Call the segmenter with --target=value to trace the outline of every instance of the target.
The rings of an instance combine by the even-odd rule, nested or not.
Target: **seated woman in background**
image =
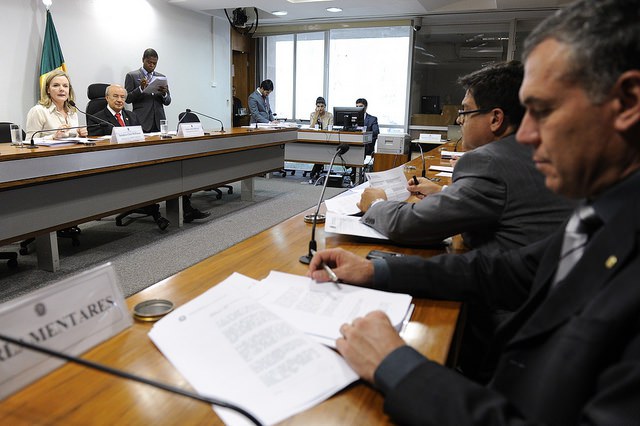
[[[70,128],[67,130],[60,130],[52,132],[42,132],[37,135],[47,139],[57,139],[77,136],[84,137],[88,136],[86,128],[70,129],[79,126],[77,110],[69,102],[74,100],[75,96],[73,90],[69,77],[64,71],[58,70],[50,73],[47,77],[44,85],[41,90],[41,95],[38,104],[31,108],[27,115],[26,130],[26,140],[31,139],[35,132],[46,129]]]
[[[316,100],[316,106],[315,111],[310,114],[310,128],[315,128],[316,124],[320,130],[328,130],[329,126],[333,126],[333,122],[334,118],[332,113],[326,111],[326,100],[322,97],[318,97]],[[319,178],[324,166],[323,164],[315,164],[311,172],[311,178],[310,183],[315,181]]]
[[[75,108],[70,105],[68,101],[74,101],[74,92],[68,75],[64,71],[58,70],[52,72],[48,75],[42,88],[39,103],[30,109],[27,116],[26,129],[26,139],[30,140],[35,132],[46,129],[57,129],[61,128],[68,129],[49,132],[42,132],[37,135],[47,139],[57,139],[77,136],[84,137],[88,135],[86,128],[70,129],[79,126],[78,115]],[[72,238],[81,233],[80,227],[75,226],[57,231],[58,236]]]

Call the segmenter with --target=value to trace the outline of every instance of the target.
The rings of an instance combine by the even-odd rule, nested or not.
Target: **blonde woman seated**
[[[59,70],[52,72],[48,75],[42,88],[39,103],[30,109],[27,116],[26,129],[26,137],[28,141],[38,131],[46,129],[66,129],[56,131],[39,133],[44,139],[56,139],[79,136],[85,138],[88,134],[86,128],[70,129],[79,126],[78,115],[75,108],[70,105],[68,101],[74,101],[74,92],[69,77],[64,71]],[[59,237],[74,238],[74,245],[77,244],[76,237],[82,231],[76,226],[56,231]]]
[[[71,129],[79,126],[78,115],[75,108],[71,106],[69,102],[75,100],[74,92],[68,75],[64,71],[59,70],[49,73],[41,90],[40,102],[29,110],[27,117],[26,128],[26,137],[28,141],[38,131],[46,129],[66,129],[56,131],[39,133],[38,135],[46,139],[57,139],[76,136],[87,137],[87,132],[86,128]]]
[[[317,124],[319,130],[328,130],[329,126],[333,126],[333,120],[334,118],[332,113],[326,111],[326,100],[322,97],[318,97],[316,100],[316,110],[310,114],[310,128],[314,128]],[[315,164],[311,172],[311,178],[310,182],[315,182],[319,178],[324,166],[323,164]]]

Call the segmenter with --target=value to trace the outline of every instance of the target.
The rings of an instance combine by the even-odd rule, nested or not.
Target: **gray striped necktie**
[[[570,271],[581,258],[591,235],[602,225],[602,222],[591,205],[583,205],[578,208],[571,217],[566,227],[559,263],[552,286],[553,289],[559,281],[563,280]]]

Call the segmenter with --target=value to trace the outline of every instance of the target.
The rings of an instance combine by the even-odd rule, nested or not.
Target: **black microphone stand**
[[[45,347],[20,340],[0,334],[0,339],[18,346],[71,362],[112,375],[146,384],[154,387],[213,405],[231,409],[243,415],[256,425],[261,425],[260,421],[247,411],[239,406],[220,400],[204,396],[176,387],[139,376],[104,365],[66,354]]]
[[[87,128],[91,127],[100,126],[100,124],[94,124],[96,125],[82,126],[68,127],[53,129],[45,129],[34,131],[32,135],[31,134],[30,145],[25,146],[30,149],[35,149],[39,148],[39,147],[35,145],[34,138],[36,134],[46,132],[54,132],[75,129]]]
[[[98,121],[111,127],[111,128],[115,127],[115,125],[101,118],[94,115],[81,110],[78,108],[74,101],[68,101],[68,103],[78,111],[86,116],[90,117]],[[97,125],[93,124],[95,125],[88,125],[94,127]]]
[[[221,128],[220,133],[224,133],[225,132],[223,122],[220,120],[216,118],[190,109],[186,109],[186,112],[192,112],[196,114],[201,115],[208,118],[218,121],[221,125]]]
[[[299,261],[304,264],[309,264],[317,248],[317,243],[315,239],[315,232],[319,216],[318,214],[325,192],[334,162],[337,156],[346,153],[349,149],[349,145],[343,143],[339,145],[330,163],[330,166],[324,181],[323,188],[315,212],[311,217],[312,225],[312,231],[308,254],[300,257]],[[324,220],[324,215],[319,215],[323,222]]]

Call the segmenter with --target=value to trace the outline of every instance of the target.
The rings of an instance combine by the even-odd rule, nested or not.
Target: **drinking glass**
[[[17,146],[20,148],[25,147],[23,146],[22,131],[19,125],[15,124],[11,124],[10,126],[11,140],[11,145]]]
[[[168,122],[165,118],[164,120],[160,120],[160,127],[161,137],[165,137],[168,136]]]

